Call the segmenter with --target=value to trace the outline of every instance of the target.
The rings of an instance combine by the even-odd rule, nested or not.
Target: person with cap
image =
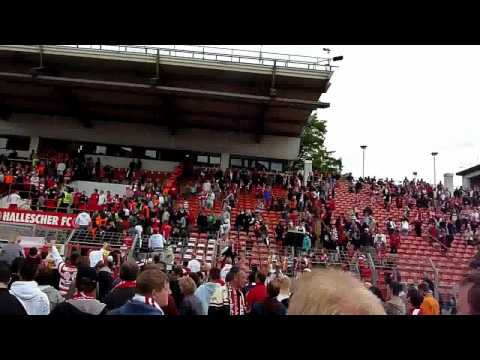
[[[50,303],[47,296],[39,287],[35,279],[38,272],[38,265],[31,263],[24,263],[20,269],[20,280],[13,282],[10,289],[10,293],[16,297],[21,303],[25,309],[28,315],[48,315],[50,312]]]
[[[134,297],[122,306],[109,312],[109,315],[165,315],[162,306],[168,305],[168,300],[170,292],[169,284],[167,275],[158,269],[149,269],[141,272],[136,281],[136,288]]]
[[[107,312],[107,308],[105,304],[96,299],[96,295],[98,280],[98,275],[95,269],[87,266],[80,266],[77,272],[75,281],[76,291],[72,298],[58,304],[52,312],[51,315],[57,317],[69,317],[89,315],[105,315]]]
[[[433,293],[428,284],[424,282],[417,287],[421,296],[423,296],[423,301],[420,308],[422,315],[440,315],[440,307],[438,301],[433,297]]]
[[[28,315],[24,307],[20,301],[16,297],[10,293],[8,289],[8,285],[11,279],[11,272],[9,266],[6,262],[2,261],[0,263],[0,315]]]
[[[132,299],[135,294],[136,282],[137,276],[139,272],[139,266],[134,262],[124,262],[120,268],[120,272],[119,276],[120,282],[116,284],[112,290],[106,295],[104,301],[110,311],[111,310],[118,308],[124,305],[127,301]]]

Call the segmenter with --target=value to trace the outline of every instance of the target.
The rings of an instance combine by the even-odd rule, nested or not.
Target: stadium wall
[[[38,115],[14,114],[9,121],[0,120],[0,133],[11,135],[18,135],[67,140],[95,142],[110,144],[138,146],[150,146],[160,148],[206,152],[214,152],[286,160],[293,160],[297,159],[301,138],[293,137],[276,136],[264,135],[260,143],[255,143],[253,134],[243,134],[202,129],[179,129],[177,135],[172,136],[167,128],[148,124],[137,124],[122,122],[94,121],[94,128],[84,128],[77,119],[63,117]]]

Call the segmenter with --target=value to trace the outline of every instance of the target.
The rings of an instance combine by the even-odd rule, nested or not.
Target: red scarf
[[[135,288],[136,286],[136,281],[134,280],[132,281],[122,281],[114,287],[114,289],[118,289]]]

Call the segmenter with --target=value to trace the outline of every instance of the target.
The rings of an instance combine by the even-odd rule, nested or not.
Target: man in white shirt
[[[103,190],[101,191],[100,192],[98,203],[99,206],[103,206],[106,205],[107,200],[106,195],[105,195]]]
[[[59,164],[58,162],[57,169],[57,173],[60,177],[61,176],[63,175],[66,168],[66,164],[62,162],[60,162]]]
[[[90,215],[86,212],[82,212],[78,214],[75,220],[75,224],[81,229],[86,230],[90,226],[92,221]]]
[[[158,229],[155,229],[153,234],[150,237],[148,243],[148,247],[154,251],[156,251],[163,250],[164,246],[164,237],[160,234]]]

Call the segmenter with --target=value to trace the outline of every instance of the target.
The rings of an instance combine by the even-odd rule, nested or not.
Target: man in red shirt
[[[165,222],[162,226],[160,231],[161,233],[167,241],[169,240],[172,229],[172,227],[167,223],[169,222]]]
[[[399,230],[395,230],[390,236],[390,253],[395,254],[397,254],[397,250],[400,244],[400,237]]]
[[[93,193],[91,195],[89,199],[88,206],[89,210],[94,210],[94,211],[98,209],[98,204],[99,196],[98,191],[96,188]]]
[[[263,302],[267,296],[267,292],[265,284],[266,278],[265,274],[261,272],[257,272],[255,279],[255,286],[247,293],[246,300],[248,309],[252,309],[253,305],[257,302]]]

